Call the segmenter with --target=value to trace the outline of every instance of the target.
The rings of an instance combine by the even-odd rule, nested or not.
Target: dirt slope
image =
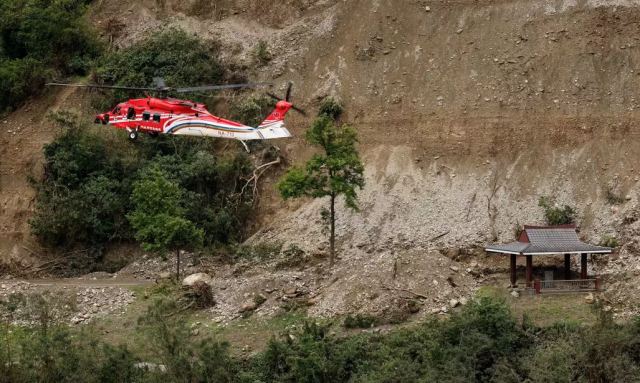
[[[123,25],[114,36],[114,46],[128,45],[156,28],[175,25],[207,38],[219,39],[230,60],[252,69],[255,78],[274,81],[280,86],[289,80],[295,81],[295,102],[312,109],[318,99],[329,94],[342,98],[347,108],[345,119],[358,129],[368,185],[361,194],[361,214],[340,211],[338,227],[343,253],[342,268],[374,267],[401,249],[471,248],[493,240],[512,240],[516,224],[541,222],[542,214],[536,203],[540,195],[550,195],[577,208],[583,235],[596,243],[603,234],[617,234],[624,244],[620,256],[634,263],[636,231],[628,225],[637,217],[640,150],[638,144],[640,1],[631,0],[459,1],[310,0],[266,1],[230,0],[215,2],[170,0],[131,2],[103,0],[96,3],[90,16],[100,28],[115,18]],[[272,183],[267,183],[262,194],[262,229],[253,240],[285,240],[314,252],[323,247],[318,217],[321,201],[283,203],[273,192]],[[22,152],[33,151],[29,140],[20,141],[3,128],[3,185],[18,182],[16,187],[2,186],[0,198],[6,206],[2,214],[4,236],[23,239],[32,194],[13,172],[23,173],[30,167],[28,157],[7,172],[4,165],[9,143]],[[311,154],[300,138],[308,121],[294,115],[288,123],[297,137],[279,144],[291,162],[301,162]],[[260,39],[267,41],[275,58],[267,67],[253,67],[252,51]],[[625,200],[615,207],[607,202],[608,190]],[[45,128],[37,138],[41,143],[51,137]],[[354,284],[339,288],[355,291],[362,288]],[[3,245],[1,252],[17,248]]]

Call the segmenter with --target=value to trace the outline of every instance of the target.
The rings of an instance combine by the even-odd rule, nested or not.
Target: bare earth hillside
[[[582,236],[596,244],[604,234],[618,236],[622,245],[619,254],[599,264],[597,272],[634,275],[638,262],[638,182],[640,178],[640,132],[637,121],[640,105],[640,0],[496,1],[407,1],[360,0],[218,1],[140,1],[101,0],[91,10],[91,19],[102,29],[114,17],[124,26],[112,35],[114,46],[125,46],[158,28],[176,25],[203,37],[219,40],[230,61],[253,68],[253,51],[259,39],[267,41],[274,59],[268,66],[251,69],[256,79],[272,81],[281,86],[291,79],[295,83],[294,102],[312,109],[321,97],[334,94],[345,102],[347,121],[358,129],[368,184],[360,195],[361,213],[339,210],[338,231],[342,257],[334,271],[344,282],[333,284],[332,301],[384,284],[395,262],[408,254],[459,253],[495,240],[512,241],[517,224],[542,223],[542,211],[536,203],[544,194],[577,208]],[[21,123],[21,114],[14,114],[1,126],[2,158],[0,197],[2,206],[3,254],[19,251],[28,231],[27,221],[32,194],[22,178],[38,155],[36,146],[51,137],[46,130],[32,140],[21,140],[5,127]],[[250,241],[281,241],[293,243],[312,253],[326,249],[318,215],[323,200],[285,203],[274,193],[272,178],[262,187],[261,228]],[[294,115],[288,122],[296,138],[279,143],[290,163],[300,163],[312,154],[301,138],[308,121]],[[424,292],[434,284],[430,278],[407,277],[402,282]],[[13,145],[28,159],[7,165]],[[630,311],[634,301],[612,289],[613,303],[626,301]],[[315,306],[319,314],[330,310],[328,301]],[[449,263],[434,262],[428,267],[448,269]],[[619,196],[624,202],[612,206],[609,196]]]

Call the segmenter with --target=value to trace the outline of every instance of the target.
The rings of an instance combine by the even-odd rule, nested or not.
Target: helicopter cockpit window
[[[120,114],[121,108],[122,107],[118,106],[114,109],[113,114]]]

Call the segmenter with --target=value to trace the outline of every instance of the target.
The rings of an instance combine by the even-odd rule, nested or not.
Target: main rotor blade
[[[282,99],[276,95],[270,92],[265,92],[266,95],[272,98],[277,101],[282,101]]]
[[[292,106],[292,109],[298,112],[304,116],[308,115],[307,114],[306,111],[302,109],[295,106]]]
[[[80,88],[97,89],[110,89],[119,90],[142,91],[157,91],[157,88],[147,87],[132,87],[120,86],[98,85],[75,84],[59,83],[47,83],[46,86],[72,87]]]
[[[285,101],[289,102],[291,94],[293,84],[292,82],[288,82],[288,83],[285,96]]]
[[[267,87],[273,85],[269,83],[246,83],[244,84],[239,84],[217,85],[209,85],[193,87],[178,88],[174,90],[179,93],[184,93],[215,90],[231,89],[246,88],[250,88]]]

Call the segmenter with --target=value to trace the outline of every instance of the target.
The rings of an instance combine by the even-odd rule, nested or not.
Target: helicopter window
[[[144,121],[148,121],[149,120],[151,116],[149,112],[143,112],[142,117]]]
[[[160,122],[161,116],[161,115],[157,113],[153,115],[153,120],[156,122]]]
[[[127,118],[130,119],[134,119],[136,115],[135,109],[133,107],[129,107],[127,111]]]
[[[121,110],[121,107],[117,106],[114,110],[113,113],[115,114],[119,114]]]

